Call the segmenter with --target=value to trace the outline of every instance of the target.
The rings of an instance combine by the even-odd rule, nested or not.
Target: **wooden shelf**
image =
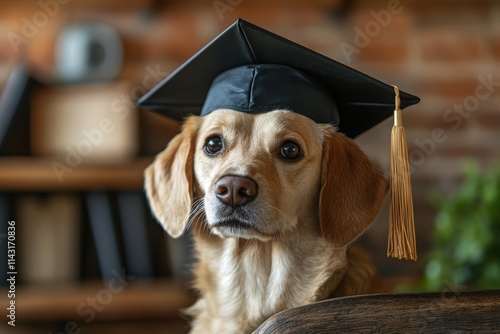
[[[95,312],[95,320],[100,321],[141,320],[152,320],[156,319],[163,320],[170,318],[179,318],[181,309],[192,305],[195,300],[194,295],[187,290],[184,283],[164,280],[160,281],[131,281],[119,292],[111,293],[102,282],[93,282],[70,286],[38,286],[18,287],[16,294],[16,310],[20,322],[49,322],[74,320],[75,321],[83,321],[89,317],[88,311],[92,308],[88,301],[92,298],[99,307],[99,312]],[[2,296],[7,296],[7,291],[4,287],[0,292]]]
[[[95,190],[104,189],[109,190],[132,189],[142,189],[143,185],[143,173],[145,168],[153,161],[153,157],[144,157],[117,164],[83,164],[72,169],[72,171],[63,173],[61,182],[52,167],[53,159],[45,158],[17,157],[2,157],[0,160],[0,191],[34,191],[41,190],[45,191],[64,190],[70,191],[87,190]]]

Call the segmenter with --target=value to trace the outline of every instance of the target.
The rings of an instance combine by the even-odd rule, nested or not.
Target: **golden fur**
[[[282,310],[337,296],[373,292],[376,273],[369,259],[363,252],[346,247],[369,226],[378,212],[387,190],[387,181],[354,142],[329,125],[318,124],[299,114],[283,110],[259,114],[249,114],[227,110],[217,110],[204,117],[192,117],[186,120],[182,131],[145,171],[145,188],[154,214],[171,236],[177,237],[191,226],[196,243],[197,264],[194,269],[196,287],[202,297],[187,311],[193,316],[192,333],[250,333],[270,316]],[[258,195],[241,209],[250,221],[252,228],[220,227],[217,223],[225,209],[214,191],[215,183],[225,175],[236,175],[250,177],[258,186]],[[280,157],[280,147],[286,141],[293,141],[299,145],[303,157],[295,161],[288,161]],[[214,135],[223,138],[224,146],[219,155],[209,156],[204,151],[205,142]]]

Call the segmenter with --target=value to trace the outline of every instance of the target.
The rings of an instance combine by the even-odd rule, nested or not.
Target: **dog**
[[[280,311],[334,297],[376,292],[379,287],[376,271],[367,254],[355,248],[348,247],[372,222],[378,213],[388,188],[387,179],[354,142],[328,124],[319,124],[300,114],[286,110],[251,114],[220,108],[206,116],[192,116],[185,121],[182,130],[145,171],[145,190],[152,210],[157,219],[172,237],[178,237],[190,228],[194,236],[197,261],[194,270],[194,287],[200,292],[200,299],[186,312],[193,317],[191,333],[250,333],[270,316]]]

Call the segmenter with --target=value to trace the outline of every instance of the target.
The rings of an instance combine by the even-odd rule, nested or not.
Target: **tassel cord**
[[[408,153],[406,141],[406,134],[402,122],[402,115],[400,107],[399,90],[394,85],[395,97],[394,124],[391,135],[391,196],[389,218],[389,225],[388,256],[403,259],[411,259],[416,260],[417,256],[416,251],[416,244],[413,209],[412,193],[408,159]]]

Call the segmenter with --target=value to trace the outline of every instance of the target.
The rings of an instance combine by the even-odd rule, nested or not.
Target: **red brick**
[[[430,94],[439,96],[447,98],[451,98],[457,102],[455,103],[461,103],[465,97],[475,94],[475,90],[478,84],[477,80],[472,77],[469,79],[458,79],[453,77],[453,73],[450,73],[450,79],[439,79],[420,81],[416,84],[417,90],[422,92],[422,94]]]
[[[497,61],[500,60],[500,36],[497,36],[497,37],[491,40],[489,45],[490,49],[492,55]]]
[[[354,26],[358,26],[363,30],[368,22],[374,21],[383,26],[383,31],[398,34],[408,33],[412,27],[413,18],[409,14],[405,12],[403,7],[396,13],[391,13],[386,6],[375,5],[374,6],[363,8],[358,11],[353,12],[349,15],[350,23]],[[389,17],[385,17],[388,13],[390,13]],[[381,13],[385,11],[385,14]]]
[[[389,14],[389,11],[383,7],[372,7],[373,9],[367,8],[360,12],[356,12],[351,15],[347,26],[348,36],[343,42],[356,49],[360,52],[353,53],[353,58],[361,63],[368,62],[386,63],[392,66],[403,63],[408,58],[408,53],[409,33],[411,29],[411,19],[403,12],[396,14]],[[376,14],[383,10],[385,14]]]
[[[439,155],[455,159],[458,158],[476,159],[490,155],[491,152],[487,149],[482,147],[468,147],[455,146],[451,147],[446,147],[440,150]]]
[[[45,68],[49,65],[55,63],[55,57],[54,53],[56,48],[56,41],[58,34],[62,29],[64,20],[64,15],[61,14],[53,18],[45,27],[41,27],[37,35],[32,39],[31,39],[27,45],[26,54],[26,59],[29,65],[35,68]]]
[[[403,63],[407,60],[408,56],[408,46],[403,38],[399,43],[387,42],[374,39],[367,47],[361,48],[357,60],[361,62],[373,62],[386,63],[391,65],[395,65]]]
[[[480,109],[475,113],[474,120],[481,129],[500,129],[500,114],[497,112],[500,110],[493,111],[489,111],[486,109]]]
[[[418,39],[420,40],[422,61],[427,62],[456,63],[471,61],[478,61],[481,57],[481,52],[480,45],[482,36],[473,32],[467,32],[458,30],[453,27],[435,27],[426,29],[419,34]]]
[[[8,39],[2,39],[4,38],[0,39],[0,64],[1,66],[14,64],[18,61],[19,57],[14,51],[10,42]]]
[[[312,6],[317,8],[321,7],[325,8],[329,8],[339,6],[345,0],[310,0],[306,2],[302,0],[255,0],[249,1],[245,0],[241,0],[239,5],[235,6],[237,7],[247,5],[250,3],[255,6],[261,7],[270,5],[278,6],[284,9],[287,6]],[[206,0],[170,0],[167,2],[177,5],[184,5],[187,3],[191,5],[200,6],[207,4]],[[229,5],[231,1],[227,0],[220,0],[221,2]],[[209,2],[211,5],[212,1]]]
[[[424,113],[419,111],[413,112],[405,112],[403,116],[403,120],[405,128],[410,129],[426,129],[431,130],[437,128],[445,128],[450,126],[443,120],[443,114],[444,110],[433,110],[433,113]]]
[[[447,25],[451,23],[457,23],[463,26],[468,25],[475,25],[478,23],[483,23],[489,19],[491,11],[492,1],[490,0],[477,0],[473,1],[467,0],[454,0],[453,2],[445,1],[431,1],[426,0],[422,1],[413,1],[407,6],[418,19],[420,24],[424,26],[431,23],[432,25],[445,23]]]

